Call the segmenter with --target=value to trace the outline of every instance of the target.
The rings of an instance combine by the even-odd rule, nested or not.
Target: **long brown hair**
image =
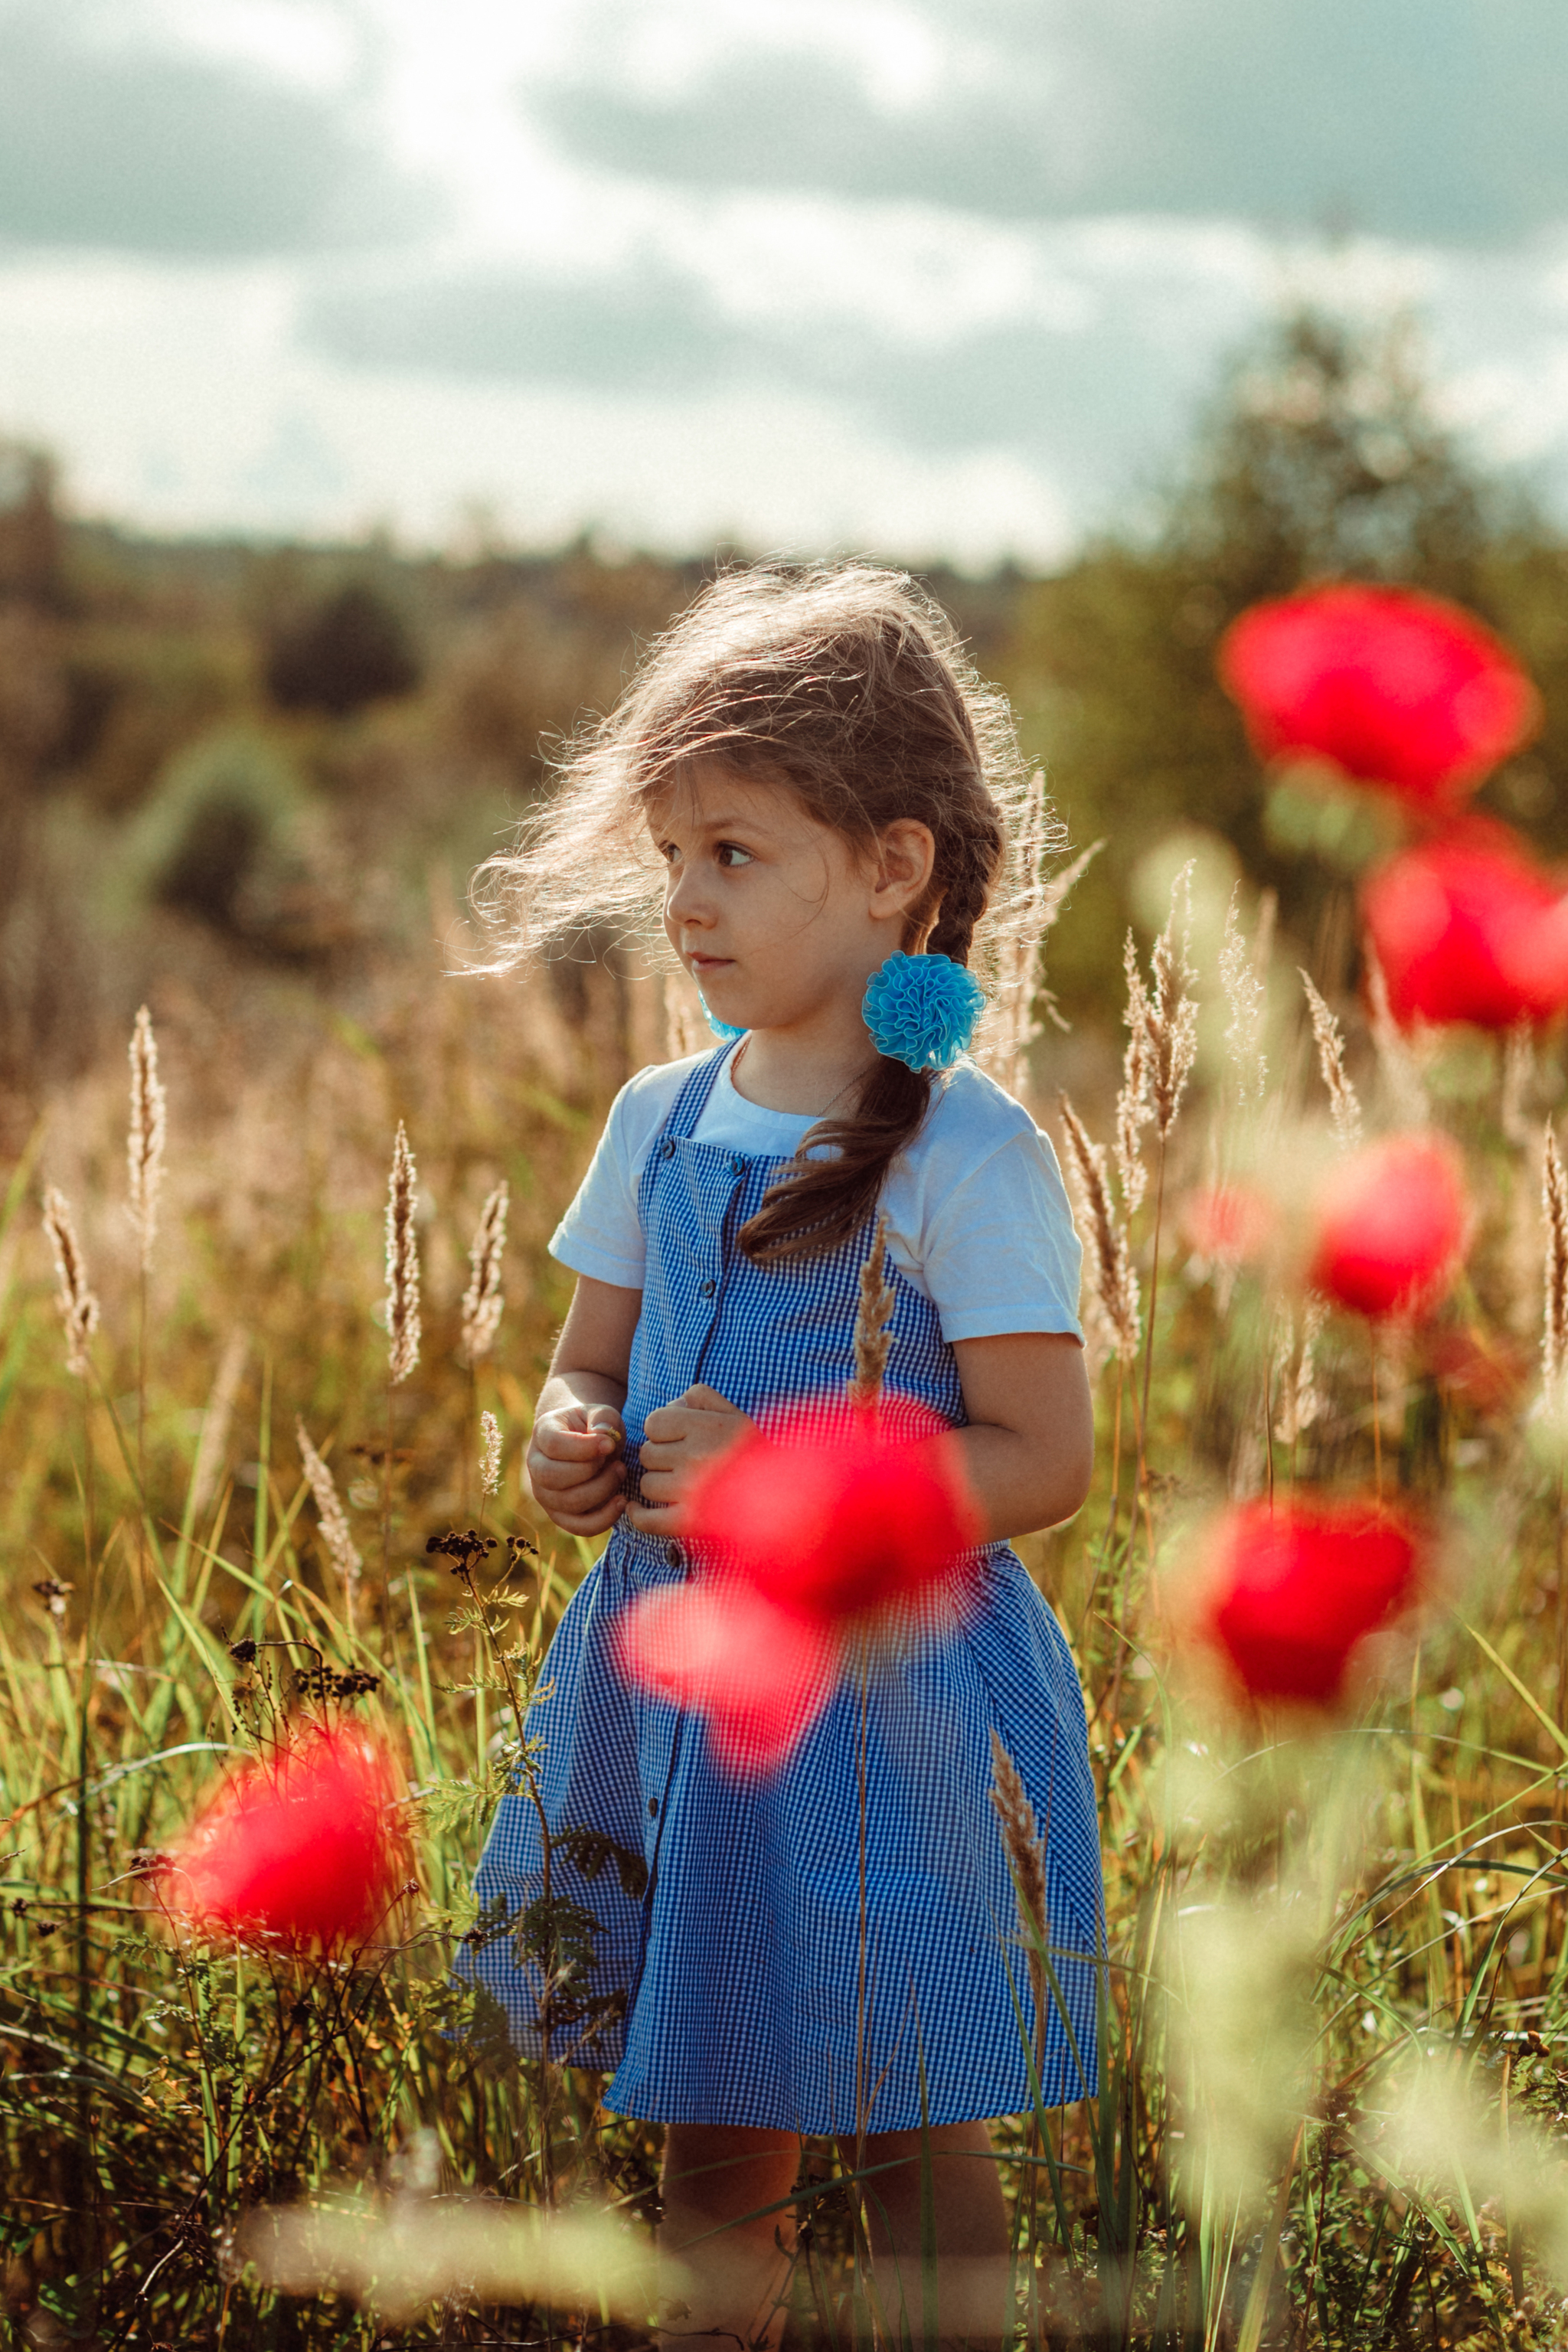
[[[808,569],[771,563],[721,572],[650,648],[617,708],[565,747],[557,789],[512,850],[482,867],[477,903],[502,938],[497,970],[551,942],[570,943],[607,915],[644,919],[664,880],[644,821],[647,806],[697,761],[716,758],[755,781],[787,784],[812,816],[870,855],[883,828],[900,818],[925,823],[936,842],[933,875],[924,901],[911,911],[903,943],[966,962],[1007,858],[1009,814],[1025,788],[1012,718],[1005,698],[979,680],[944,613],[905,574],[860,563]],[[757,1262],[817,1253],[849,1240],[869,1214],[892,1159],[916,1134],[931,1101],[931,1078],[884,1055],[872,1066],[849,1112],[817,1123],[738,1239]],[[827,1143],[831,1156],[805,1157]]]

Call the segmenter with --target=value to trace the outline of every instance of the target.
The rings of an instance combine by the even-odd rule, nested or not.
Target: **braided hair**
[[[607,911],[642,912],[661,882],[644,814],[697,761],[720,761],[753,781],[792,788],[809,814],[870,855],[883,828],[901,818],[925,824],[936,845],[931,877],[900,944],[966,962],[1008,857],[1007,813],[1023,782],[1016,737],[1005,698],[979,681],[944,614],[907,575],[862,563],[808,568],[770,563],[722,572],[652,646],[616,709],[568,747],[558,792],[511,854],[489,861],[489,899],[522,910],[499,970],[533,946],[578,935]],[[931,1102],[932,1077],[879,1055],[846,1113],[817,1122],[737,1239],[757,1263],[826,1251],[851,1238],[870,1213],[892,1160],[916,1135]],[[619,852],[616,878],[606,876],[606,849]]]

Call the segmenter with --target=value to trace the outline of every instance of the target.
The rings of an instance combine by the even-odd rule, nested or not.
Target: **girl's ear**
[[[931,828],[917,819],[899,819],[882,829],[878,836],[876,861],[872,873],[871,912],[876,919],[902,919],[929,895],[935,862],[935,840]]]

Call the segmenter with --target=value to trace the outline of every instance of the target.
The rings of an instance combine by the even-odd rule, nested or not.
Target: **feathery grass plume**
[[[1224,1034],[1237,1073],[1240,1098],[1244,1103],[1252,1096],[1261,1101],[1266,1090],[1267,1061],[1262,1043],[1267,993],[1264,980],[1267,955],[1266,934],[1272,930],[1272,914],[1260,911],[1257,938],[1250,948],[1238,921],[1239,882],[1234,885],[1227,907],[1218,961],[1219,979],[1232,1015]]]
[[[1125,1215],[1131,1221],[1146,1193],[1148,1178],[1140,1146],[1141,1129],[1153,1116],[1150,1087],[1149,1004],[1131,929],[1123,946],[1128,993],[1124,1017],[1128,1032],[1121,1086],[1116,1104],[1115,1155]]]
[[[461,1343],[466,1360],[472,1366],[490,1352],[504,1305],[502,1269],[510,1195],[508,1182],[503,1179],[486,1198],[470,1248],[470,1280],[461,1304]]]
[[[501,1466],[502,1435],[499,1421],[494,1413],[487,1410],[480,1413],[480,1426],[484,1442],[480,1463],[482,1491],[487,1495],[493,1495],[499,1490]]]
[[[1068,1097],[1059,1096],[1067,1159],[1083,1210],[1088,1251],[1096,1301],[1113,1337],[1115,1354],[1128,1365],[1135,1360],[1140,1342],[1139,1288],[1124,1231],[1112,1209],[1103,1146],[1093,1144]]]
[[[1536,1071],[1532,1024],[1526,1016],[1506,1033],[1500,1098],[1500,1127],[1505,1138],[1519,1149],[1526,1149],[1533,1140],[1534,1131],[1529,1118],[1530,1104],[1535,1089]]]
[[[351,1601],[363,1572],[363,1559],[355,1543],[330,1468],[313,1446],[301,1418],[296,1420],[296,1433],[300,1458],[314,1497],[321,1534]]]
[[[1104,844],[1096,841],[1047,879],[1045,870],[1047,859],[1059,845],[1060,828],[1051,814],[1043,771],[1035,771],[1029,781],[1026,803],[1014,837],[1010,865],[1010,921],[995,956],[988,1038],[976,1058],[1016,1097],[1026,1083],[1028,1051],[1043,1027],[1036,1008],[1038,1003],[1061,1025],[1050,992],[1039,989],[1040,960],[1046,939],[1058,919],[1071,890]]]
[[[166,1094],[158,1074],[156,1042],[148,1008],[144,1003],[136,1014],[129,1047],[131,1079],[128,1139],[129,1209],[140,1237],[142,1269],[149,1267],[156,1231],[157,1207],[166,1136]]]
[[[1043,1841],[1039,1838],[1034,1811],[1017,1768],[993,1727],[990,1734],[993,1766],[991,1801],[1001,1824],[1005,1846],[1013,1868],[1016,1900],[1026,1925],[1027,1963],[1037,2020],[1037,2049],[1043,2044],[1047,2017],[1047,1989],[1041,1948],[1049,1943]]]
[[[1299,1335],[1292,1316],[1286,1311],[1275,1356],[1277,1406],[1274,1434],[1279,1444],[1293,1446],[1301,1433],[1320,1418],[1323,1403],[1315,1379],[1315,1346],[1327,1317],[1322,1301],[1310,1297],[1304,1307]]]
[[[1363,1126],[1359,1099],[1344,1067],[1342,1034],[1339,1023],[1305,970],[1298,967],[1307,997],[1321,1073],[1330,1100],[1331,1120],[1339,1147],[1348,1150],[1359,1140]]]
[[[1172,883],[1170,915],[1152,950],[1148,1023],[1151,1055],[1150,1087],[1157,1132],[1163,1144],[1173,1126],[1197,1051],[1197,1006],[1190,992],[1197,978],[1190,961],[1191,882],[1196,860],[1188,859]],[[1175,933],[1178,896],[1184,893],[1186,908],[1178,959]]]
[[[1561,1410],[1568,1366],[1568,1182],[1553,1131],[1548,1125],[1544,1137],[1542,1204],[1545,1230],[1543,1323],[1542,1343],[1543,1397],[1549,1412]]]
[[[1401,1124],[1411,1129],[1430,1124],[1430,1106],[1416,1062],[1392,1013],[1384,973],[1370,937],[1363,943],[1371,1031],[1379,1066]]]
[[[43,1224],[51,1246],[58,1280],[59,1310],[65,1333],[68,1366],[73,1374],[85,1379],[90,1370],[86,1343],[100,1322],[100,1304],[88,1281],[86,1266],[66,1196],[52,1185],[44,1195]]]
[[[233,1328],[226,1343],[204,1416],[190,1485],[190,1510],[193,1522],[200,1519],[216,1494],[227,1448],[235,1402],[249,1347],[248,1334],[242,1326]]]
[[[415,1222],[417,1178],[404,1121],[396,1129],[385,1220],[385,1250],[390,1380],[395,1385],[408,1377],[417,1362],[421,1336],[418,1250]]]
[[[887,1217],[885,1211],[879,1213],[870,1247],[859,1276],[859,1296],[853,1333],[854,1374],[847,1388],[851,1402],[862,1409],[873,1409],[880,1398],[892,1343],[891,1321],[896,1303],[895,1290],[889,1276],[886,1239]]]

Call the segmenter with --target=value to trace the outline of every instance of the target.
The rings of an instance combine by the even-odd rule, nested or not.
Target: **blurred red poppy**
[[[708,1546],[773,1606],[816,1623],[833,1623],[919,1593],[942,1580],[958,1555],[977,1541],[981,1527],[951,1434],[925,1408],[890,1398],[881,1413],[853,1412],[827,1423],[806,1412],[783,1417],[724,1454],[693,1489],[685,1515],[685,1529],[700,1550]]]
[[[747,1584],[730,1580],[657,1588],[642,1595],[618,1623],[620,1663],[630,1680],[704,1717],[716,1758],[724,1768],[740,1775],[767,1771],[783,1762],[827,1703],[835,1681],[836,1648],[828,1631],[773,1607]]]
[[[1340,1306],[1374,1320],[1429,1312],[1450,1286],[1461,1263],[1468,1234],[1468,1203],[1458,1155],[1444,1139],[1426,1133],[1389,1137],[1363,1147],[1332,1171],[1317,1202],[1308,1277],[1310,1285]]]
[[[170,1912],[200,1929],[264,1936],[295,1950],[351,1951],[387,1935],[389,1916],[408,1874],[408,1860],[395,1818],[398,1780],[387,1753],[355,1729],[316,1734],[277,1757],[249,1765],[224,1786],[198,1819],[163,1875],[162,1895]]]
[[[1540,699],[1508,647],[1466,613],[1442,600],[1401,588],[1345,584],[1321,587],[1251,607],[1227,631],[1218,653],[1221,683],[1241,708],[1254,747],[1268,761],[1293,755],[1327,761],[1356,781],[1383,785],[1425,808],[1448,807],[1529,737],[1537,723]]]
[[[1188,1244],[1200,1259],[1237,1265],[1251,1262],[1265,1252],[1277,1229],[1278,1218],[1273,1204],[1258,1189],[1242,1183],[1197,1190],[1187,1195],[1181,1211],[1181,1227]]]
[[[1397,855],[1369,877],[1362,890],[1367,928],[1386,980],[1391,1009],[1399,1021],[1466,1022],[1494,1030],[1511,1026],[1522,1018],[1543,1019],[1568,1003],[1568,899],[1502,826],[1468,826],[1461,836],[1427,842]]]
[[[1417,1596],[1425,1572],[1425,1544],[1412,1525],[1367,1499],[1339,1501],[1302,1496],[1273,1507],[1265,1499],[1229,1510],[1217,1528],[1198,1629],[1201,1637],[1221,1651],[1242,1685],[1253,1696],[1330,1706],[1341,1697],[1355,1649],[1370,1634],[1384,1627]]]

